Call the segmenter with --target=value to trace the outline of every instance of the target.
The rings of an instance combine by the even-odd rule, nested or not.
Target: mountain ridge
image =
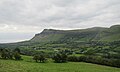
[[[82,40],[85,41],[89,41],[92,40],[90,41],[94,40],[96,41],[97,40],[102,41],[106,41],[102,39],[106,38],[104,37],[110,36],[115,34],[116,36],[117,34],[120,35],[119,30],[120,32],[120,25],[114,25],[109,28],[101,27],[96,27],[84,29],[69,30],[63,30],[49,29],[45,29],[40,33],[36,34],[30,41],[31,41],[46,42],[44,41],[48,42],[53,41],[58,41],[62,39],[63,41],[63,39],[67,40],[71,41],[78,39],[88,39],[86,40]],[[73,40],[72,39],[70,40],[70,38],[73,38]],[[114,37],[113,40],[110,41],[114,41]]]

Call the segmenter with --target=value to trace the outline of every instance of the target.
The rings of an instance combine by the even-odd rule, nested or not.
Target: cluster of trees
[[[63,63],[67,62],[67,58],[68,58],[67,54],[63,53],[58,53],[54,54],[52,58],[54,61],[54,62],[59,63]]]
[[[33,60],[37,61],[35,62],[40,62],[44,63],[47,59],[44,54],[36,54],[35,56],[34,54]]]
[[[67,54],[63,53],[56,53],[51,56],[52,60],[54,60],[55,63],[63,63],[67,62],[67,56],[68,58]],[[40,54],[36,54],[33,56],[33,60],[35,60],[37,62],[43,63],[47,61],[47,56],[44,55],[46,54],[41,53]]]
[[[84,62],[91,63],[104,65],[116,67],[120,67],[120,60],[118,59],[111,59],[103,58],[95,56],[79,56],[81,57],[73,56],[69,56],[68,59],[68,61],[75,62]]]
[[[20,51],[21,50],[17,48],[13,50],[11,50],[3,48],[4,49],[0,49],[0,58],[5,59],[10,59],[21,60]]]

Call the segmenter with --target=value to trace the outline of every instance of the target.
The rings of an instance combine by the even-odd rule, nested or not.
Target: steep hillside
[[[44,42],[57,41],[59,40],[65,35],[66,31],[58,30],[48,29],[44,29],[40,34],[36,34],[31,40],[31,41]]]
[[[120,40],[120,25],[116,25],[112,26],[109,28],[105,30],[101,31],[97,37],[99,38],[99,41],[108,41],[108,42]]]
[[[49,29],[45,29],[40,33],[35,35],[31,40],[31,41],[40,42],[44,42],[63,41],[63,42],[70,41],[79,42],[83,41],[81,42],[85,41],[83,42],[90,41],[109,41],[107,42],[112,41],[120,40],[120,25],[114,25],[116,26],[112,26],[109,28],[105,28],[97,27],[85,29],[75,30],[57,30]]]

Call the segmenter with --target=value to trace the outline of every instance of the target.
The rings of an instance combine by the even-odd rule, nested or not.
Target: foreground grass
[[[76,62],[62,63],[54,63],[50,62],[44,63],[35,63],[35,62],[31,60],[30,61],[31,57],[26,56],[22,57],[25,59],[22,61],[6,60],[0,60],[0,72],[120,72],[120,68],[117,68],[105,66],[93,64],[80,62]]]

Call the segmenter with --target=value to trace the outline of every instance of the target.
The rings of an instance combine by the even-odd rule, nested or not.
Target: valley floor
[[[93,64],[80,62],[76,62],[60,63],[54,63],[50,62],[44,63],[37,63],[33,61],[30,62],[29,60],[28,62],[26,57],[25,59],[21,61],[9,60],[1,60],[0,58],[0,72],[120,72],[120,68],[117,68],[105,66]]]

